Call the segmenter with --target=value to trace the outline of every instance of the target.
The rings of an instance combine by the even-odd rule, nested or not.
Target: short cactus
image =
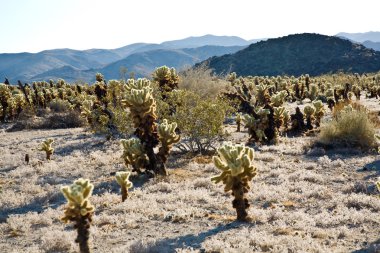
[[[321,100],[316,100],[318,101],[313,102],[313,105],[315,109],[314,117],[315,115],[315,123],[318,128],[320,125],[321,120],[324,115],[324,110],[325,112],[324,106]]]
[[[117,172],[116,175],[116,180],[117,182],[120,186],[121,187],[122,199],[123,202],[127,199],[128,195],[128,189],[132,188],[133,187],[133,183],[129,181],[129,178],[131,173],[129,172]]]
[[[53,154],[54,150],[54,148],[52,148],[52,143],[54,143],[54,140],[52,139],[47,139],[41,143],[39,148],[37,149],[40,151],[45,151],[46,153],[46,158],[47,160],[51,160],[51,155]]]
[[[245,196],[249,189],[249,183],[257,173],[253,163],[254,157],[254,149],[240,145],[225,144],[225,145],[218,149],[218,156],[213,156],[213,161],[216,167],[222,171],[220,175],[212,178],[211,180],[216,183],[223,182],[225,185],[224,191],[227,192],[231,190],[234,197],[233,206],[236,210],[237,214],[237,220],[241,221],[245,221],[249,220],[248,214],[247,210],[250,206]]]
[[[91,252],[89,246],[89,232],[90,224],[92,220],[92,216],[94,212],[94,206],[90,203],[88,199],[91,195],[94,187],[88,179],[81,179],[76,180],[71,186],[65,186],[61,188],[62,193],[67,200],[68,204],[64,211],[64,216],[60,219],[65,223],[71,221],[75,223],[74,228],[76,228],[78,234],[76,240],[79,245],[81,253],[87,253]]]
[[[315,108],[309,105],[306,105],[304,108],[304,114],[306,118],[307,124],[306,122],[306,127],[311,130],[312,128],[313,130],[312,121],[314,118]]]

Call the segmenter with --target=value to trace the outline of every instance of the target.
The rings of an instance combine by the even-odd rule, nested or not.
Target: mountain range
[[[212,56],[218,56],[236,52],[241,49],[258,40],[253,40],[249,41],[235,36],[222,36],[207,35],[198,37],[191,37],[180,40],[167,41],[160,44],[144,43],[137,43],[114,49],[96,49],[84,50],[62,49],[48,50],[37,53],[8,53],[0,54],[0,78],[7,78],[13,83],[19,80],[26,82],[62,78],[70,82],[81,80],[89,82],[93,81],[97,72],[103,73],[106,79],[119,79],[121,76],[120,67],[126,68],[130,72],[134,72],[135,76],[145,76],[150,75],[155,68],[162,65],[166,65],[180,69],[186,66],[191,66]]]
[[[345,38],[350,40],[354,42],[360,43],[366,47],[371,48],[377,51],[380,51],[380,32],[367,32],[365,33],[339,33],[335,36],[342,38]]]
[[[306,33],[302,34],[296,34],[274,39],[270,39],[253,44],[233,54],[213,57],[203,62],[219,74],[235,72],[239,75],[245,76],[250,75],[266,75],[273,76],[286,74],[296,76],[307,73],[314,76],[317,75],[337,72],[341,71],[362,73],[367,72],[375,72],[380,70],[380,52],[367,48],[360,44],[334,36],[329,36],[317,34]]]
[[[265,75],[292,74],[296,75],[305,73],[316,74],[340,71],[365,72],[378,70],[378,52],[366,48],[369,48],[380,51],[380,32],[359,33],[361,34],[340,33],[335,36],[328,36],[313,34],[304,34],[292,35],[276,39],[246,40],[236,36],[222,36],[206,35],[198,37],[190,37],[179,40],[167,41],[160,44],[146,43],[137,43],[114,49],[95,49],[83,50],[63,49],[47,50],[37,53],[6,53],[0,54],[0,82],[6,77],[14,84],[19,80],[27,82],[62,78],[69,82],[81,81],[88,82],[94,82],[96,72],[102,73],[107,80],[127,77],[133,72],[135,77],[150,76],[156,67],[166,65],[180,70],[202,62],[206,63],[218,73],[225,73],[234,71],[241,75]]]

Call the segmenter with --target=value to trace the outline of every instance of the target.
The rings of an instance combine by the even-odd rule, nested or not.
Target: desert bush
[[[217,140],[224,136],[223,127],[223,123],[226,116],[230,114],[233,110],[228,103],[221,99],[203,98],[196,93],[186,90],[179,90],[170,98],[175,100],[174,104],[176,104],[176,110],[174,114],[168,117],[172,121],[177,122],[182,138],[182,142],[176,145],[182,150],[196,153],[200,152],[201,153],[206,151],[215,150]]]
[[[354,109],[350,106],[346,106],[341,110],[335,113],[335,115],[332,120],[322,125],[320,134],[319,135],[318,142],[327,145],[334,145],[347,146],[349,147],[354,146],[366,149],[369,149],[375,146],[375,129],[373,123],[368,116],[366,110],[362,108]]]
[[[55,99],[49,102],[48,106],[52,112],[65,112],[69,111],[72,106],[67,100],[57,99]]]

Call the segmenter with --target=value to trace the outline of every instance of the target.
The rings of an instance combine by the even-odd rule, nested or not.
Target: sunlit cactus
[[[304,114],[306,118],[306,127],[309,129],[313,129],[312,122],[314,118],[315,108],[309,105],[306,105],[304,108]]]
[[[123,139],[119,142],[121,143],[123,148],[123,152],[122,157],[126,165],[131,165],[133,169],[133,171],[140,171],[141,168],[145,167],[149,160],[141,143],[140,139],[136,138],[132,138],[127,140]]]
[[[49,138],[50,139],[47,139],[41,143],[39,148],[37,149],[40,151],[45,151],[46,153],[46,158],[47,160],[51,160],[51,155],[53,154],[54,150],[54,148],[52,148],[52,144],[54,143],[54,140]]]
[[[81,179],[76,180],[71,186],[65,186],[61,188],[62,193],[68,202],[68,206],[66,206],[64,212],[64,216],[60,219],[65,223],[70,221],[74,222],[74,226],[77,230],[77,236],[76,241],[79,245],[81,253],[87,253],[91,252],[89,245],[90,225],[94,211],[94,206],[90,203],[89,198],[92,194],[94,186],[90,182],[88,179]]]
[[[6,113],[8,106],[8,101],[11,96],[12,95],[10,90],[8,86],[9,85],[1,84],[0,85],[0,103],[2,107],[2,114],[0,117],[0,121],[3,122],[5,121],[6,117]]]
[[[104,76],[100,73],[96,73],[95,77],[97,82],[101,82],[104,81]]]
[[[128,80],[125,88],[126,90],[125,99],[122,101],[125,106],[129,108],[132,116],[134,125],[136,129],[135,134],[140,140],[148,159],[145,165],[145,169],[156,174],[165,175],[167,174],[164,163],[165,163],[167,155],[172,143],[169,143],[175,139],[165,139],[165,133],[161,132],[162,136],[160,137],[158,133],[156,119],[157,121],[156,108],[156,103],[153,94],[153,90],[150,85],[150,81],[146,79],[138,79],[135,83],[135,81]],[[161,146],[160,150],[158,154],[155,153],[154,148],[159,144],[160,140],[164,141]],[[171,127],[175,125],[168,126],[167,122],[162,127]]]
[[[287,91],[283,90],[276,94],[271,97],[271,102],[274,107],[278,107],[282,106],[285,101],[285,99],[287,95]]]
[[[127,199],[128,195],[128,189],[129,189],[133,187],[133,183],[129,181],[129,178],[131,174],[130,172],[126,172],[122,171],[124,172],[117,172],[116,175],[116,180],[117,182],[120,186],[121,187],[122,199],[123,202]]]
[[[179,77],[178,76],[175,69],[173,68],[169,68],[166,66],[161,66],[163,67],[156,68],[156,69],[153,74],[153,80],[158,83],[159,87],[162,92],[169,92],[177,88],[178,88]]]
[[[241,145],[236,145],[226,144],[218,149],[218,156],[213,157],[214,165],[223,172],[218,176],[213,177],[211,180],[216,183],[223,182],[225,186],[224,189],[225,192],[232,191],[233,197],[234,195],[233,206],[236,210],[237,216],[237,220],[241,221],[245,221],[249,220],[248,213],[247,211],[250,205],[245,195],[250,188],[249,184],[253,177],[256,176],[256,169],[253,164],[254,160],[254,150],[248,147]]]
[[[283,124],[284,126],[284,116],[285,108],[283,107],[274,107],[274,117],[275,127],[276,125],[277,129],[280,129]]]
[[[321,120],[324,115],[325,110],[322,101],[318,100],[314,102],[313,101],[313,105],[315,109],[314,115],[315,117],[315,123],[318,128],[320,125]]]

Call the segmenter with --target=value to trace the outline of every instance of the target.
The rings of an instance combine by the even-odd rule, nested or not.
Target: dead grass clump
[[[38,128],[45,129],[61,129],[70,128],[83,127],[85,124],[85,122],[78,111],[69,111],[69,112],[61,113],[54,113],[50,115],[43,121],[41,125],[38,126]]]
[[[179,85],[180,89],[188,90],[193,92],[197,94],[203,98],[207,97],[208,98],[216,98],[220,91],[227,86],[227,82],[220,78],[212,74],[212,70],[207,68],[208,67],[202,65],[196,68],[190,68],[180,73],[179,72],[180,77],[180,81]]]
[[[333,146],[358,147],[365,149],[373,148],[376,144],[375,137],[374,138],[375,131],[375,127],[373,123],[368,116],[366,111],[363,109],[347,109],[347,108],[337,112],[335,117],[331,121],[324,124],[321,128],[321,133],[320,131],[318,142],[324,145]]]

